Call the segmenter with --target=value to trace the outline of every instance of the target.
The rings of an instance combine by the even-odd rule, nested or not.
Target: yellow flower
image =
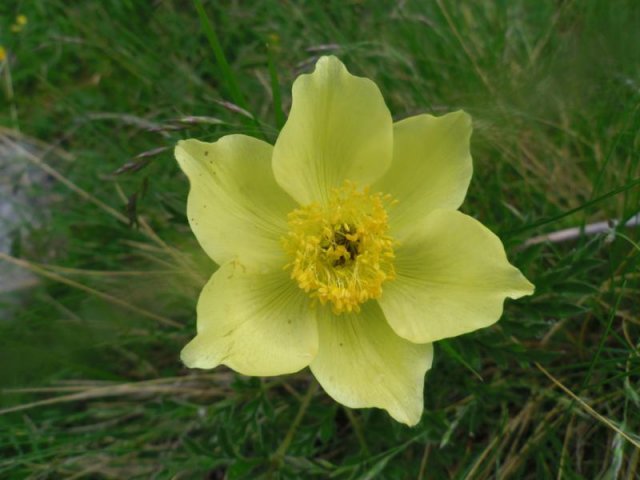
[[[534,286],[508,261],[501,241],[478,221],[457,211],[465,196],[473,172],[469,147],[472,120],[462,110],[442,116],[419,115],[394,123],[379,90],[372,81],[351,75],[336,57],[321,57],[313,73],[300,76],[293,85],[291,113],[274,146],[245,135],[228,135],[211,144],[192,139],[179,142],[174,152],[191,185],[187,208],[190,225],[202,248],[220,267],[205,286],[197,304],[197,335],[181,352],[185,365],[196,368],[211,368],[224,364],[245,375],[267,376],[293,373],[308,366],[327,393],[339,402],[351,408],[374,407],[386,409],[393,418],[409,425],[417,424],[422,414],[424,377],[433,360],[432,342],[489,326],[501,317],[505,297],[516,298],[533,293]]]
[[[16,18],[15,22],[11,27],[11,31],[17,33],[21,31],[26,25],[28,21],[27,17],[23,14],[19,14]]]
[[[4,47],[1,44],[0,47],[0,62],[3,62],[7,57],[6,51]]]

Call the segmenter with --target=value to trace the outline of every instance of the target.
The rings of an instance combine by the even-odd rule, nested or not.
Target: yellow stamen
[[[299,287],[323,304],[331,303],[334,313],[358,312],[362,303],[381,296],[383,283],[395,277],[393,248],[394,242],[388,234],[388,219],[385,207],[393,202],[390,196],[377,193],[371,194],[367,187],[360,192],[352,182],[345,182],[343,187],[334,189],[326,205],[313,203],[290,212],[288,222],[290,231],[283,241],[285,250],[292,258],[292,262],[285,267],[291,269],[291,278],[297,281]]]

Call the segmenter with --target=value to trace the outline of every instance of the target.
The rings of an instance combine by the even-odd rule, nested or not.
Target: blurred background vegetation
[[[188,0],[3,0],[0,6],[0,464],[0,479],[96,478],[249,479],[256,478],[435,479],[458,478],[591,479],[640,479],[640,330],[639,229],[623,225],[640,210],[640,3],[634,0],[392,1],[204,1],[202,17]],[[300,410],[311,378],[307,370],[285,378],[245,378],[223,368],[205,372],[184,369],[178,352],[195,331],[194,307],[200,287],[216,267],[199,249],[185,219],[187,184],[171,154],[179,138],[216,139],[225,134],[241,132],[274,140],[290,103],[291,81],[324,53],[338,54],[353,73],[373,79],[380,87],[396,120],[422,111],[437,114],[463,108],[475,119],[472,145],[475,173],[463,211],[480,219],[503,238],[511,260],[538,286],[535,296],[507,304],[504,317],[496,326],[437,344],[434,368],[427,374],[424,418],[415,429],[396,424],[382,410],[346,410],[319,390],[297,425],[292,420]],[[531,244],[532,237],[608,219],[620,221],[608,231],[566,241]],[[202,27],[203,17],[213,24],[230,69],[218,62]]]

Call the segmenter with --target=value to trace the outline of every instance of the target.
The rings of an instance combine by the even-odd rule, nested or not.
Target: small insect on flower
[[[187,207],[191,228],[205,252],[220,266],[201,292],[197,307],[197,335],[183,350],[182,359],[189,368],[214,368],[222,363],[245,375],[267,376],[293,373],[308,366],[324,389],[335,400],[351,408],[372,407],[385,408],[394,419],[414,426],[422,415],[424,377],[433,360],[433,342],[492,325],[501,317],[505,297],[516,298],[533,293],[534,286],[508,261],[501,240],[478,221],[457,211],[464,199],[472,174],[470,116],[460,111],[441,116],[419,115],[394,123],[379,90],[371,80],[351,75],[337,57],[321,57],[312,73],[301,75],[293,84],[291,112],[274,145],[243,135],[228,135],[211,144],[192,139],[178,142],[174,154],[191,183]]]

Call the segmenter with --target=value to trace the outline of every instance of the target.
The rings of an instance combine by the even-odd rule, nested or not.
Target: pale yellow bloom
[[[16,18],[15,23],[10,26],[11,31],[17,33],[21,31],[28,22],[28,21],[27,17],[23,14],[19,14]]]
[[[312,74],[302,75],[294,82],[291,113],[274,146],[244,135],[229,135],[212,144],[189,139],[178,143],[174,154],[192,184],[187,205],[189,222],[204,251],[221,266],[202,290],[197,307],[197,335],[182,351],[182,359],[188,367],[211,368],[224,364],[243,374],[264,376],[291,373],[308,366],[328,394],[341,403],[352,408],[375,407],[386,409],[394,419],[412,426],[419,421],[423,408],[424,375],[433,362],[432,342],[489,326],[501,317],[505,297],[516,298],[533,293],[533,285],[508,261],[501,241],[478,221],[457,211],[465,197],[473,169],[469,149],[471,119],[462,110],[442,116],[420,115],[394,123],[378,88],[372,81],[351,75],[336,57],[322,57]]]

